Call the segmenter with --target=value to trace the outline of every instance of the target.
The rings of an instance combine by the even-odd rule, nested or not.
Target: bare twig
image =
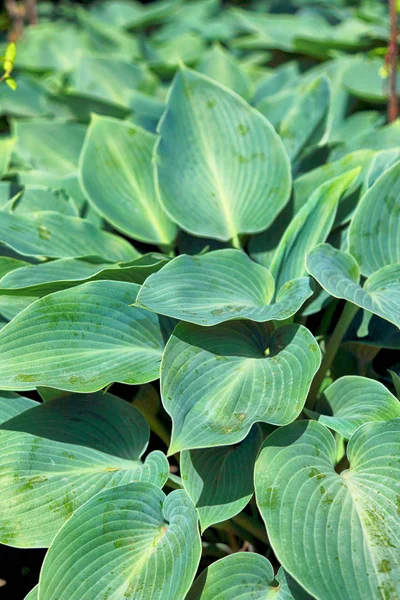
[[[5,6],[12,22],[12,27],[9,36],[9,42],[16,42],[21,36],[23,32],[25,18],[32,25],[37,24],[38,20],[37,15],[37,11],[36,0],[27,0],[19,2],[15,0],[5,0]]]
[[[397,28],[397,17],[396,0],[389,0],[390,35],[388,50],[385,61],[389,71],[389,86],[388,109],[388,119],[390,123],[396,120],[398,116],[398,112],[397,81],[397,59],[398,55],[397,38],[398,31]]]
[[[28,21],[31,25],[35,25],[38,21],[36,0],[26,0],[26,13]]]

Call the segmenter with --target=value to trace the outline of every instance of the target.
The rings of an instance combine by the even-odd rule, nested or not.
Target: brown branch
[[[388,51],[386,57],[386,62],[389,69],[389,86],[388,109],[388,121],[392,122],[396,120],[398,116],[397,78],[397,59],[398,55],[397,36],[398,33],[397,28],[397,17],[396,0],[389,0],[390,33],[390,37]]]
[[[28,21],[31,25],[35,25],[38,21],[37,10],[36,0],[26,0],[26,13]]]
[[[9,34],[9,42],[15,42],[21,37],[23,30],[24,24],[25,8],[22,4],[18,4],[15,0],[5,0],[5,6],[12,22],[12,26],[11,30]]]

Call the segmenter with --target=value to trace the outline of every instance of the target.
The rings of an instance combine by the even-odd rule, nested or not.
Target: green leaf
[[[359,56],[353,58],[344,74],[343,81],[343,85],[349,90],[351,94],[368,102],[381,104],[387,101],[389,90],[388,83],[382,80],[379,72],[383,64],[383,59],[376,57],[374,58]],[[400,93],[400,80],[397,74],[397,92]]]
[[[116,105],[128,108],[133,90],[139,90],[151,92],[156,81],[144,64],[134,64],[127,60],[105,57],[100,57],[85,56],[77,63],[76,68],[71,77],[71,87],[74,93],[83,97],[99,99]]]
[[[196,513],[192,503],[183,490],[174,491],[167,496],[154,485],[147,483],[133,483],[102,492],[79,509],[57,535],[44,561],[39,586],[39,600],[54,600],[66,595],[71,600],[95,599],[100,597],[155,600],[183,600],[196,572],[201,552],[201,546]]]
[[[94,116],[88,130],[80,161],[80,177],[82,189],[94,208],[117,229],[134,238],[149,243],[170,245],[176,236],[176,227],[166,215],[156,194],[153,175],[152,154],[156,136],[140,128],[129,123],[106,117]]]
[[[0,331],[0,354],[2,365],[0,377],[0,389],[32,390],[37,386],[47,386],[75,392],[94,392],[115,381],[130,384],[144,383],[157,379],[159,375],[159,365],[163,348],[163,341],[157,315],[129,306],[139,287],[133,283],[98,281],[48,295],[33,303]]]
[[[268,334],[265,326],[243,321],[236,321],[208,328],[182,323],[176,327],[166,346],[161,367],[161,386],[163,406],[172,417],[173,425],[170,455],[179,450],[235,444],[244,439],[254,423],[259,421],[277,425],[288,424],[298,416],[304,404],[312,379],[320,364],[320,349],[313,336],[305,327],[297,325],[285,325]]]
[[[271,304],[275,290],[274,280],[269,272],[263,267],[251,261],[245,253],[235,249],[222,249],[200,256],[181,255],[170,262],[157,273],[150,276],[143,285],[137,299],[137,305],[177,319],[208,326],[224,322],[228,320],[244,318],[259,322],[273,320],[284,320],[293,315],[312,294],[313,290],[308,277],[299,278],[285,284],[278,292],[275,303]]]
[[[41,404],[7,421],[0,426],[0,478],[1,501],[4,507],[0,524],[0,538],[2,543],[20,547],[47,547],[63,524],[68,520],[76,509],[101,490],[136,481],[148,481],[161,488],[168,478],[169,466],[165,457],[159,450],[149,454],[144,463],[139,460],[147,446],[149,438],[149,428],[144,418],[132,405],[110,394],[99,393],[92,395],[71,395]]]
[[[0,222],[0,241],[22,255],[29,256],[44,256],[53,258],[97,256],[110,261],[129,261],[138,256],[138,252],[124,239],[114,234],[99,229],[87,220],[68,216],[52,211],[40,211],[19,215],[2,212]]]
[[[13,138],[2,138],[0,141],[0,178],[2,178],[7,172],[11,158],[11,157],[16,140]]]
[[[186,491],[196,507],[198,513],[202,532],[213,524],[230,519],[241,511],[248,503],[254,493],[253,475],[254,465],[262,439],[260,427],[255,425],[241,443],[234,446],[222,446],[214,448],[192,450],[181,452],[180,469],[183,484]]]
[[[310,597],[298,587],[296,583],[289,578],[281,567],[275,577],[273,568],[268,559],[256,553],[244,552],[229,555],[215,562],[206,569],[202,573],[196,580],[189,592],[185,600],[229,600],[238,599],[265,600],[270,598],[276,600],[305,600]]]
[[[303,85],[297,88],[296,100],[285,117],[280,123],[279,132],[284,144],[289,157],[292,162],[297,159],[302,152],[310,143],[317,144],[324,132],[324,120],[327,114],[330,98],[330,88],[328,79],[325,77],[319,77],[311,82],[307,82]]]
[[[21,396],[13,392],[0,391],[0,424],[23,412],[28,409],[38,405],[38,403],[32,399]]]
[[[53,175],[64,176],[76,173],[81,148],[84,140],[86,127],[73,122],[61,120],[42,120],[36,119],[32,121],[18,121],[14,123],[14,132],[18,141],[16,148],[21,157],[30,164],[32,169],[41,170]]]
[[[400,263],[400,160],[381,175],[363,197],[360,202],[351,223],[349,233],[349,245],[351,254],[355,257],[359,264],[363,275],[367,276],[371,275],[381,268],[391,264]]]
[[[16,201],[13,206],[13,214],[20,215],[33,212],[48,211],[58,212],[67,216],[71,216],[75,217],[79,216],[78,210],[72,199],[67,194],[63,189],[55,190],[50,189],[44,186],[36,185],[27,185],[24,189]]]
[[[309,415],[328,427],[339,433],[348,440],[358,427],[365,423],[376,421],[389,421],[400,416],[400,403],[389,391],[386,387],[378,381],[357,376],[345,376],[337,380],[323,391],[323,395],[317,404],[315,411],[304,411]]]
[[[371,164],[375,154],[372,150],[359,150],[347,155],[334,162],[330,162],[309,171],[296,178],[293,185],[294,189],[294,210],[296,214],[308,200],[317,188],[330,179],[335,178],[351,170],[361,167],[363,176],[367,172]],[[354,208],[354,206],[349,197],[360,184],[358,177],[353,184],[343,196],[340,202],[337,216],[336,223],[342,225],[348,221]]]
[[[169,260],[160,254],[151,253],[142,256],[129,262],[112,264],[93,263],[82,260],[71,259],[67,258],[31,265],[12,259],[0,259],[0,295],[33,295],[42,296],[93,280],[124,281],[141,285],[149,275],[162,267]],[[6,274],[1,278],[3,265],[7,264],[12,261],[12,270],[7,270]]]
[[[281,141],[267,120],[237,95],[204,76],[185,68],[180,70],[175,78],[170,92],[166,111],[159,124],[160,139],[157,145],[156,159],[158,184],[162,203],[170,216],[183,229],[196,235],[224,240],[237,238],[239,233],[254,233],[267,228],[289,199],[291,180],[289,162]]]
[[[208,53],[198,68],[199,72],[214,80],[235,92],[247,100],[250,98],[250,81],[245,71],[235,57],[219,45],[215,45]]]
[[[300,421],[275,431],[267,438],[256,462],[255,481],[257,503],[267,527],[268,535],[275,554],[283,566],[307,591],[320,600],[336,600],[341,597],[355,600],[396,598],[399,587],[399,564],[398,541],[400,534],[398,514],[398,483],[400,476],[400,465],[397,459],[400,449],[400,419],[384,423],[368,423],[361,426],[351,438],[346,452],[351,467],[339,474],[335,472],[336,444],[330,431],[319,423],[312,421]]]
[[[399,327],[400,327],[400,264],[383,267],[377,271],[366,280],[363,287],[359,284],[360,276],[360,269],[352,255],[334,248],[328,244],[321,244],[313,249],[306,259],[306,266],[308,271],[328,293],[335,297],[345,299],[360,307],[377,315]]]
[[[28,594],[25,598],[24,600],[38,600],[39,586],[40,585],[36,585]]]
[[[310,198],[294,217],[282,237],[273,257],[270,267],[270,271],[274,277],[277,289],[291,280],[307,274],[305,263],[306,256],[312,248],[321,242],[325,241],[329,234],[334,221],[339,200],[344,192],[358,177],[360,169],[355,169],[328,181],[317,188]]]

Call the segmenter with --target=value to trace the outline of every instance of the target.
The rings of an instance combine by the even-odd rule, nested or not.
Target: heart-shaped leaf
[[[0,295],[34,295],[41,296],[75,286],[91,280],[104,280],[125,281],[133,283],[142,284],[149,275],[164,266],[169,259],[160,254],[150,253],[128,262],[112,264],[92,263],[86,261],[66,258],[17,268],[19,260],[11,264],[15,268],[0,279]],[[2,269],[2,265],[6,259],[0,259],[0,276]]]
[[[185,68],[179,71],[174,80],[170,93],[166,110],[159,125],[160,140],[157,146],[156,160],[158,184],[162,203],[173,220],[185,230],[196,235],[224,240],[237,239],[238,234],[259,232],[267,228],[289,199],[291,181],[289,161],[281,141],[268,121],[237,95],[206,77]]]
[[[168,478],[169,466],[165,456],[159,451],[152,452],[143,463],[139,460],[147,446],[149,438],[149,428],[144,418],[132,405],[112,395],[100,393],[92,395],[71,395],[38,405],[4,422],[0,427],[0,480],[1,502],[0,539],[2,543],[20,547],[48,547],[59,529],[77,508],[99,491],[134,481],[149,481],[161,488]]]
[[[250,431],[248,435],[241,443],[234,446],[225,446],[185,451],[181,455],[180,468],[183,486],[196,507],[198,513],[202,532],[211,525],[227,520],[239,513],[246,506],[254,492],[253,475],[254,465],[262,439],[260,427],[255,425]]]
[[[19,215],[2,212],[0,222],[0,241],[22,255],[29,256],[42,256],[54,258],[96,256],[114,262],[132,260],[138,256],[138,252],[124,239],[111,233],[99,229],[87,220],[68,216],[53,211],[44,211]]]
[[[0,378],[0,389],[31,390],[38,386],[46,386],[77,392],[94,392],[114,381],[132,384],[145,383],[158,378],[160,362],[164,344],[157,316],[149,312],[129,306],[138,290],[136,283],[97,281],[48,295],[32,304],[0,331],[0,356],[2,367]]]
[[[170,454],[181,450],[234,444],[244,439],[254,423],[260,421],[278,425],[290,423],[298,416],[304,404],[312,380],[320,364],[320,349],[313,336],[305,327],[296,325],[284,325],[269,335],[265,326],[245,321],[236,321],[208,328],[182,323],[176,327],[166,346],[162,361],[161,376],[162,401],[166,410],[172,417],[173,427]]]
[[[174,491],[167,496],[155,486],[149,483],[132,483],[102,492],[79,509],[57,535],[44,561],[39,584],[39,600],[55,600],[65,595],[71,600],[85,600],[104,597],[134,600],[141,598],[148,600],[183,600],[196,572],[201,552],[201,545],[196,512],[189,498],[183,490]]]
[[[370,276],[381,268],[391,264],[400,264],[400,160],[381,175],[365,194],[361,200],[351,223],[349,233],[349,245],[351,253],[356,259],[364,276]]]
[[[355,600],[396,598],[400,583],[399,577],[400,565],[398,548],[400,533],[398,513],[400,466],[398,458],[400,450],[400,419],[389,422],[363,424],[350,439],[347,451],[350,468],[339,474],[335,471],[336,450],[334,438],[327,428],[318,422],[299,421],[272,433],[265,442],[257,460],[255,472],[255,483],[257,503],[267,527],[268,535],[275,554],[285,569],[299,581],[304,588],[319,600],[335,600],[339,598]]]
[[[276,600],[307,600],[311,597],[299,587],[297,583],[290,578],[281,567],[275,577],[273,567],[267,558],[255,553],[234,553],[215,562],[210,566],[196,579],[185,600],[231,600],[235,599],[246,600],[265,600],[270,598]]]
[[[328,244],[321,244],[313,249],[306,259],[307,270],[330,295],[345,299],[375,314],[400,327],[400,264],[381,268],[367,279],[363,287],[359,284],[360,274],[359,266],[351,254],[337,250]]]
[[[277,289],[289,281],[306,274],[305,259],[310,250],[318,244],[326,240],[329,234],[334,221],[339,200],[343,193],[354,181],[358,176],[360,169],[355,169],[328,181],[319,186],[309,199],[294,217],[283,235],[273,257],[270,267]]]
[[[323,391],[323,395],[316,406],[315,412],[305,409],[306,413],[317,419],[323,424],[349,439],[358,427],[367,422],[380,421],[390,421],[400,416],[400,402],[389,391],[385,386],[378,381],[357,376],[345,376],[340,378]]]
[[[242,251],[231,249],[221,249],[199,256],[182,255],[174,259],[158,272],[149,277],[142,286],[137,299],[137,305],[177,319],[208,326],[234,319],[244,318],[259,322],[274,320],[284,320],[293,315],[312,294],[313,290],[308,277],[299,278],[286,283],[278,292],[275,303],[270,304],[274,296],[275,288],[273,277],[265,268],[254,262]]]
[[[82,187],[88,199],[98,212],[117,229],[134,238],[148,243],[170,245],[176,235],[176,227],[170,220],[163,209],[156,194],[153,173],[152,154],[156,136],[135,125],[107,117],[94,116],[88,129],[80,161],[80,178]]]

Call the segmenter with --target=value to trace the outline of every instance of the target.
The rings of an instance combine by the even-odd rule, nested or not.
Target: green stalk
[[[170,435],[167,429],[164,425],[158,418],[157,416],[150,411],[146,411],[145,407],[143,402],[139,409],[140,411],[146,419],[150,427],[151,431],[155,433],[164,443],[168,448],[170,444]]]
[[[265,544],[269,543],[267,534],[264,526],[259,520],[252,517],[242,512],[234,517],[233,518],[234,523],[249,533],[254,537]]]
[[[233,238],[230,241],[233,248],[241,250],[242,248],[242,247],[239,236],[238,234],[235,234]]]
[[[332,364],[342,340],[347,330],[359,308],[359,307],[349,302],[346,302],[345,306],[333,332],[326,346],[326,350],[320,367],[312,383],[306,404],[306,407],[312,410],[314,408],[320,388],[326,375]]]

